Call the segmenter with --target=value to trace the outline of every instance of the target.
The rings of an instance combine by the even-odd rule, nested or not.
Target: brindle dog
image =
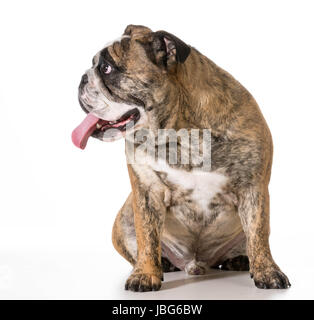
[[[88,134],[103,140],[113,140],[146,128],[155,134],[160,129],[211,129],[211,169],[207,171],[198,170],[200,165],[170,164],[168,160],[164,162],[153,159],[143,164],[135,162],[128,165],[132,191],[116,218],[113,229],[112,239],[115,249],[135,267],[124,288],[134,291],[148,291],[160,289],[164,271],[184,270],[189,274],[204,274],[210,267],[228,270],[249,270],[257,288],[289,288],[290,282],[273,260],[269,246],[269,200],[268,185],[270,178],[272,162],[272,138],[266,123],[256,102],[249,92],[229,74],[199,52],[171,34],[163,31],[153,32],[148,27],[128,25],[122,38],[108,45],[93,58],[93,66],[82,78],[79,90],[79,98],[82,108],[96,119]],[[83,148],[82,140],[74,135],[74,142]],[[111,128],[119,129],[109,136],[105,133]],[[181,154],[187,146],[178,144]],[[132,119],[134,126],[128,126]],[[142,156],[147,156],[144,150]]]

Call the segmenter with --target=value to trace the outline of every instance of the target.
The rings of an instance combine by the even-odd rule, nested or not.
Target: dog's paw
[[[239,255],[239,256],[229,259],[226,260],[221,263],[214,266],[211,268],[217,269],[231,271],[248,271],[250,270],[249,261],[248,257],[243,255]]]
[[[267,268],[266,271],[259,271],[251,273],[251,276],[253,279],[256,287],[262,289],[285,289],[290,287],[291,285],[288,278],[283,272],[276,268],[270,268],[272,269]]]
[[[137,274],[131,274],[131,275],[127,280],[125,285],[125,289],[128,290],[137,292],[156,291],[160,290],[161,286],[161,279],[158,277],[154,275],[145,273],[139,273]]]

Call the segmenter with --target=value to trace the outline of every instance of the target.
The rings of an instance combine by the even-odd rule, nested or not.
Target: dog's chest
[[[194,206],[196,211],[201,211],[208,214],[211,201],[219,194],[223,194],[225,192],[225,188],[228,182],[228,178],[223,174],[216,172],[208,172],[200,170],[196,170],[188,171],[171,167],[165,162],[157,162],[152,165],[153,170],[157,173],[162,181],[167,185],[168,185],[171,192],[171,201],[174,206],[181,206],[188,203],[191,208]]]

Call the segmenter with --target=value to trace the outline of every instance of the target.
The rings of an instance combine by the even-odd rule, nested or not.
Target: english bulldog
[[[269,245],[269,200],[268,185],[270,180],[273,150],[271,133],[254,98],[238,81],[198,51],[170,33],[163,31],[154,32],[145,26],[128,25],[120,39],[109,44],[94,56],[92,66],[82,77],[79,87],[79,103],[88,116],[72,133],[72,139],[75,145],[84,149],[90,136],[106,141],[112,141],[124,137],[126,141],[126,154],[132,191],[118,213],[113,228],[112,239],[115,249],[133,266],[133,270],[126,282],[125,289],[135,291],[160,290],[164,272],[183,270],[191,275],[203,275],[211,268],[238,271],[248,270],[258,288],[282,289],[290,287],[289,280],[273,260]],[[198,161],[177,162],[159,158],[157,149],[163,147],[166,155],[170,154],[172,144],[167,140],[160,141],[156,138],[161,131],[178,132],[183,129],[187,132],[210,130],[210,135],[200,134],[199,142],[210,142],[210,149],[201,146]],[[175,144],[178,156],[189,155],[194,145],[181,138]],[[145,137],[154,136],[152,141],[156,142],[153,148],[141,148],[143,141],[134,139],[135,134],[145,130],[149,133]],[[203,166],[204,156],[210,155],[210,167]]]

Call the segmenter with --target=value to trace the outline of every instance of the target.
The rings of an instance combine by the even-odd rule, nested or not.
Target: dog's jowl
[[[256,102],[249,92],[229,74],[195,49],[173,35],[163,31],[154,32],[147,27],[129,25],[121,38],[108,45],[94,56],[92,67],[83,75],[79,88],[79,103],[88,116],[73,132],[72,137],[74,144],[83,149],[90,135],[106,142],[123,137],[126,139],[126,153],[132,190],[118,214],[113,227],[112,241],[117,251],[133,265],[133,271],[125,285],[126,289],[136,291],[160,290],[163,272],[183,270],[192,275],[202,275],[212,268],[230,270],[249,271],[257,288],[286,288],[290,286],[289,280],[273,260],[269,246],[269,196],[268,191],[272,162],[272,138],[266,123]],[[210,166],[205,160],[210,160]]]

